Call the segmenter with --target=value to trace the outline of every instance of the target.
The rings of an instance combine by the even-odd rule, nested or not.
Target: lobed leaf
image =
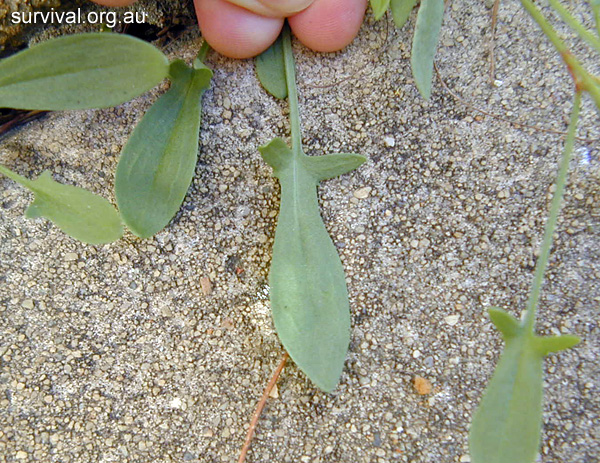
[[[282,36],[280,35],[276,41],[264,52],[255,58],[255,65],[258,78],[261,83],[267,92],[277,98],[282,99],[286,98],[288,93],[287,90],[284,59],[282,43]]]
[[[399,29],[401,29],[407,21],[411,13],[417,2],[417,0],[391,0],[391,9],[395,25]]]
[[[370,0],[370,4],[374,14],[375,20],[378,20],[384,15],[388,8],[390,4],[390,0]]]
[[[104,244],[118,240],[123,234],[123,227],[117,210],[105,199],[81,188],[55,182],[48,171],[43,172],[37,180],[29,180],[0,165],[0,172],[33,192],[36,198],[26,211],[26,217],[31,218],[44,217],[55,223],[63,232],[80,241],[91,244]]]
[[[167,76],[169,67],[167,58],[160,50],[141,40],[127,35],[108,33],[89,33],[61,37],[44,42],[0,61],[0,106],[32,110],[56,110],[104,108],[121,104],[143,93],[156,85]]]
[[[444,0],[423,0],[418,12],[412,46],[411,57],[411,63],[412,71],[418,90],[425,99],[430,99],[433,73],[433,64],[444,12]]]
[[[197,159],[201,112],[201,96],[209,86],[212,73],[208,68],[197,63],[195,69],[188,68],[182,60],[172,62],[171,71],[172,87],[158,99],[138,124],[122,152],[116,173],[115,186],[117,202],[125,224],[138,236],[143,238],[150,237],[165,227],[180,207],[193,177]]]
[[[545,355],[571,347],[579,342],[579,337],[569,335],[561,336],[539,337],[528,331],[524,327],[515,317],[499,309],[491,309],[489,313],[492,320],[503,335],[506,345],[492,377],[487,386],[480,403],[473,417],[469,437],[470,455],[473,463],[532,463],[539,447],[542,419],[543,377],[543,359]]]
[[[487,386],[480,403],[473,417],[469,438],[470,454],[472,463],[530,463],[534,461],[539,445],[542,420],[542,354],[534,345],[532,335],[524,332],[517,337],[508,339],[504,350],[492,377]]]
[[[320,216],[316,191],[318,180],[345,171],[363,162],[364,157],[356,155],[335,155],[324,157],[324,161],[314,161],[321,157],[308,157],[301,152],[292,151],[281,139],[276,139],[267,145],[260,148],[261,156],[272,166],[281,186],[281,203],[273,250],[273,255],[269,280],[274,323],[281,341],[291,357],[312,381],[322,390],[328,392],[335,388],[341,375],[350,338],[350,312],[344,273],[340,259]]]

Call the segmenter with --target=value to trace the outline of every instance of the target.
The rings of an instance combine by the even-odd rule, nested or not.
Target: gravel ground
[[[296,45],[301,112],[307,153],[360,152],[370,160],[354,173],[321,184],[322,214],[346,268],[353,322],[351,346],[341,384],[333,394],[320,393],[291,362],[286,367],[260,421],[247,462],[469,462],[467,436],[471,416],[503,346],[485,311],[495,304],[516,314],[525,306],[562,145],[561,134],[514,126],[507,119],[564,132],[571,107],[571,82],[555,51],[515,1],[502,2],[499,12],[494,86],[489,83],[491,4],[454,0],[448,7],[437,60],[441,78],[468,103],[504,119],[487,116],[456,100],[436,81],[431,101],[420,99],[411,78],[409,60],[414,13],[407,28],[396,32],[389,17],[377,23],[366,21],[357,40],[342,53],[321,56]],[[0,461],[83,462],[235,462],[258,398],[283,352],[270,317],[267,280],[280,188],[255,148],[288,132],[287,105],[268,96],[257,83],[251,61],[230,61],[213,53],[207,59],[216,74],[206,95],[197,175],[181,210],[167,229],[144,241],[129,234],[116,244],[94,247],[71,240],[45,220],[26,220],[22,214],[32,196],[6,178],[1,178],[0,237]],[[541,334],[573,333],[583,337],[579,347],[547,358],[542,463],[600,461],[600,342],[597,323],[600,299],[600,174],[598,114],[586,100],[566,196],[536,326]],[[53,113],[9,134],[0,141],[0,162],[23,175],[36,176],[47,168],[60,181],[85,187],[114,200],[112,188],[118,154],[137,120],[163,90],[164,86],[115,109]],[[192,28],[164,51],[191,60],[202,41]],[[416,391],[414,377],[425,379]]]

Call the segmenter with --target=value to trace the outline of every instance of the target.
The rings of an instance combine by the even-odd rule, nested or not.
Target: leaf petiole
[[[545,226],[544,235],[538,259],[536,265],[535,275],[527,305],[526,312],[523,324],[527,330],[533,333],[536,313],[539,301],[540,293],[546,270],[554,232],[564,193],[569,167],[570,160],[572,155],[577,124],[581,103],[581,92],[577,91],[575,95],[572,112],[568,129],[563,156],[559,166],[559,169],[555,185],[556,189],[552,199],[548,218]]]
[[[291,142],[292,150],[293,154],[297,156],[301,154],[302,150],[302,139],[301,132],[298,97],[296,82],[295,64],[292,49],[290,29],[286,22],[283,32],[283,44],[284,64],[288,97],[288,101],[290,110]]]

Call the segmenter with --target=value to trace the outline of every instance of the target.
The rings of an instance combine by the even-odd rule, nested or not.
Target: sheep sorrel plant
[[[294,63],[290,32],[286,26],[278,42],[257,61],[258,73],[265,88],[273,95],[287,95],[290,107],[291,149],[279,137],[259,149],[262,157],[272,168],[281,185],[281,205],[275,237],[269,282],[272,314],[279,337],[290,356],[295,362],[320,389],[329,393],[336,387],[342,370],[350,340],[350,312],[344,273],[339,257],[320,216],[316,191],[319,182],[352,171],[367,159],[357,154],[332,154],[321,156],[308,156],[303,152]]]
[[[562,158],[560,162],[553,196],[527,305],[520,321],[505,311],[495,308],[489,310],[490,317],[502,335],[505,346],[494,373],[473,416],[469,439],[472,462],[477,463],[529,463],[534,461],[539,447],[542,422],[543,382],[543,360],[546,355],[572,347],[580,341],[577,336],[567,335],[542,337],[535,334],[535,319],[554,234],[567,179],[580,111],[582,93],[587,91],[600,111],[600,87],[598,77],[591,75],[571,53],[550,24],[530,0],[520,1],[560,53],[573,79],[575,95]],[[550,4],[578,35],[600,53],[600,23],[598,19],[598,2],[592,2],[598,36],[587,30],[556,0],[550,0]]]
[[[163,228],[178,210],[190,184],[196,163],[201,110],[200,98],[208,86],[212,73],[201,62],[209,48],[205,44],[191,69],[181,59],[170,63],[158,49],[135,38],[115,34],[99,33],[72,36],[51,40],[0,62],[0,106],[44,110],[98,108],[119,104],[149,89],[168,76],[172,82],[170,89],[156,101],[138,124],[122,151],[116,172],[115,189],[118,211],[107,201],[82,189],[54,182],[47,171],[37,181],[30,181],[0,165],[0,172],[34,192],[37,198],[27,211],[27,217],[46,217],[72,237],[91,244],[103,244],[119,239],[123,233],[122,220],[134,234],[142,238],[150,237]],[[339,154],[308,158],[302,151],[299,115],[290,32],[286,29],[282,39],[258,59],[257,69],[266,88],[281,99],[289,94],[291,113],[292,149],[278,138],[260,149],[262,156],[273,169],[282,186],[281,212],[276,234],[270,279],[273,316],[280,339],[292,358],[314,383],[324,391],[332,391],[339,380],[350,339],[350,313],[344,273],[340,260],[320,217],[316,193],[317,182],[352,171],[366,160],[358,154]],[[142,73],[143,79],[131,78]]]
[[[124,34],[89,33],[53,39],[0,61],[0,106],[34,110],[69,110],[103,108],[119,105],[147,91],[168,78],[172,84],[147,111],[125,143],[116,169],[115,186],[116,208],[107,200],[77,187],[55,182],[48,170],[32,181],[0,165],[0,173],[33,192],[35,199],[25,212],[27,217],[45,217],[75,239],[94,245],[110,243],[123,237],[124,225],[139,238],[148,238],[165,228],[181,206],[192,180],[197,161],[203,94],[209,87],[213,72],[203,64],[210,47],[205,43],[191,66],[180,60],[169,61],[160,49]],[[258,416],[289,355],[318,390],[329,393],[337,388],[342,374],[351,338],[351,309],[342,261],[320,215],[319,182],[353,171],[367,160],[360,154],[346,153],[309,156],[304,153],[291,33],[286,25],[278,40],[254,61],[258,78],[268,93],[279,99],[289,99],[290,144],[277,137],[257,149],[280,184],[281,197],[268,278],[272,319],[285,352],[256,410],[240,460],[244,461]],[[574,144],[582,94],[588,94],[600,108],[600,80],[581,65],[529,0],[521,0],[560,53],[575,81],[575,97],[564,150],[527,307],[521,320],[495,307],[488,313],[504,339],[506,345],[473,418],[469,436],[469,460],[473,463],[532,463],[539,447],[542,422],[544,356],[574,346],[580,339],[575,336],[537,336],[535,329],[535,319]],[[416,16],[410,63],[417,89],[426,100],[431,96],[435,53],[444,14],[444,0],[422,0]],[[393,412],[375,433],[371,423],[359,429],[373,446],[396,439],[399,460],[405,456],[398,443],[404,435],[418,434],[418,428],[405,430],[399,421],[392,429]],[[588,31],[556,0],[549,0],[555,11],[592,47],[600,52],[600,0],[592,0],[591,5],[597,31]],[[405,24],[418,0],[370,0],[376,20],[390,9],[397,28]],[[345,401],[344,391],[337,396],[317,395],[327,406]],[[169,412],[184,411],[177,396],[168,402]],[[389,196],[389,216],[405,195]],[[415,366],[422,353],[415,349],[406,363]],[[402,376],[393,371],[396,391],[401,389]],[[377,365],[382,378],[393,374],[384,370],[390,365]],[[322,453],[333,462],[338,456],[333,449]],[[376,448],[374,454],[388,462],[384,449]],[[378,399],[387,400],[375,386],[371,391]],[[399,230],[385,226],[387,237]],[[394,337],[385,351],[397,348]],[[394,413],[398,407],[391,397],[389,406]],[[402,334],[398,345],[414,336]],[[346,423],[351,430],[355,426],[350,417]],[[397,157],[400,148],[388,151]],[[393,149],[396,139],[385,145]],[[434,401],[421,403],[428,409]],[[361,384],[353,393],[369,386]],[[277,211],[265,211],[273,218]],[[391,123],[390,132],[399,126]],[[214,436],[211,429],[204,437]],[[424,259],[435,255],[423,254]]]

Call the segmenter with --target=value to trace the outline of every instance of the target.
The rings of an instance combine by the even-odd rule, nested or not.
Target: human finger
[[[314,0],[227,0],[231,3],[235,4],[255,13],[265,16],[285,18],[303,10],[309,6]]]
[[[367,5],[367,0],[315,0],[308,8],[288,18],[290,26],[294,34],[304,45],[313,50],[323,52],[331,52],[340,50],[349,44],[357,35],[363,20]]]
[[[233,58],[248,58],[257,55],[268,48],[276,39],[282,28],[284,19],[262,16],[223,0],[194,0],[195,7],[199,25],[203,36],[213,49],[226,56]]]

